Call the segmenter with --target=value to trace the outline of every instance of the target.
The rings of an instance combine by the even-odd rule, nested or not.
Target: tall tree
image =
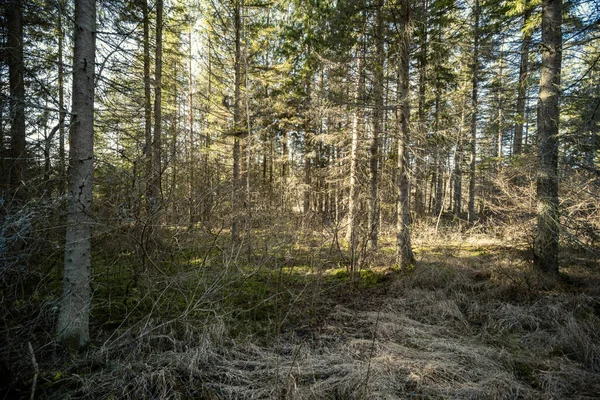
[[[474,0],[474,14],[472,58],[472,95],[471,99],[472,103],[470,149],[470,160],[469,191],[468,216],[468,222],[473,223],[475,219],[475,201],[476,179],[476,152],[477,130],[478,106],[479,63],[479,49],[480,31],[479,27],[480,21],[480,0]]]
[[[399,21],[400,43],[398,66],[398,86],[397,115],[396,119],[399,125],[398,152],[398,189],[397,212],[397,263],[401,269],[408,268],[414,261],[414,256],[411,245],[410,231],[409,172],[408,147],[409,139],[409,120],[410,116],[409,99],[409,64],[410,32],[409,28],[410,20],[410,0],[401,0],[400,5]]]
[[[24,60],[23,59],[23,2],[18,0],[7,0],[5,7],[7,22],[7,33],[6,54],[9,73],[9,83],[10,99],[9,103],[11,126],[11,135],[10,158],[11,172],[9,177],[11,189],[17,191],[25,180],[25,176],[26,164],[24,159],[26,147],[25,110]]]
[[[153,154],[152,131],[152,115],[151,92],[150,69],[150,26],[148,4],[148,0],[142,0],[141,5],[142,9],[143,41],[143,58],[144,100],[144,138],[145,168],[146,190],[146,209],[149,215],[152,213],[152,200],[153,192],[152,188],[153,182]]]
[[[233,216],[231,230],[232,240],[235,245],[240,241],[240,235],[239,216],[237,215],[240,211],[240,203],[239,199],[241,182],[240,181],[240,141],[239,134],[241,130],[240,124],[242,123],[240,106],[241,96],[241,51],[242,39],[241,35],[242,25],[242,0],[234,0],[234,30],[235,40],[234,44],[235,48],[234,61],[234,88],[233,121],[234,147],[233,145],[233,170],[232,193],[232,210]]]
[[[152,155],[152,173],[151,193],[152,212],[155,213],[160,206],[161,198],[162,162],[161,158],[162,146],[162,78],[163,48],[163,9],[164,7],[163,0],[156,0],[156,37],[154,83],[155,90],[154,103],[154,125]]]
[[[523,19],[523,27],[519,74],[518,87],[514,133],[513,144],[513,154],[518,155],[522,153],[523,141],[523,130],[524,126],[527,88],[527,82],[529,71],[529,50],[531,42],[531,38],[532,32],[528,25],[531,17],[532,9],[528,0],[524,0]]]
[[[70,135],[69,179],[68,195],[69,199],[65,250],[63,290],[57,328],[58,341],[67,349],[74,350],[87,346],[89,340],[89,314],[91,297],[90,284],[91,254],[91,215],[94,162],[94,91],[96,20],[96,0],[75,0],[75,9],[72,106],[73,118]]]
[[[538,223],[534,246],[534,264],[537,270],[547,275],[556,277],[558,273],[559,214],[558,207],[558,131],[560,114],[559,103],[561,72],[562,44],[562,0],[544,0],[542,4],[542,68],[537,108],[538,142],[538,156],[539,164],[537,178]]]
[[[374,34],[375,44],[375,58],[373,66],[373,87],[374,105],[373,112],[372,129],[370,141],[370,177],[369,211],[368,222],[370,243],[373,248],[377,248],[379,227],[379,172],[378,167],[380,155],[379,154],[379,139],[383,126],[384,78],[384,37],[383,0],[377,2],[375,10],[375,30]]]

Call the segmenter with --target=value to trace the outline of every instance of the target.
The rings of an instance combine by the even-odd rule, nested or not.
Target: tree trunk
[[[526,28],[531,16],[531,8],[529,4],[529,0],[525,0],[525,8],[523,16],[523,29],[524,27],[522,41],[520,67],[519,74],[518,89],[513,145],[513,155],[520,155],[523,150],[523,133],[525,117],[525,109],[527,101],[527,84],[529,65],[529,49],[531,41],[531,30]]]
[[[189,135],[188,162],[189,174],[188,197],[188,210],[189,226],[193,227],[196,222],[196,193],[194,189],[195,179],[195,164],[194,159],[195,152],[194,143],[194,118],[193,95],[194,83],[193,85],[192,64],[193,59],[192,48],[192,35],[193,23],[190,21],[189,36],[189,68],[188,73],[189,87],[188,97],[189,95]]]
[[[154,215],[160,207],[161,197],[162,164],[161,160],[162,142],[162,50],[163,37],[162,39],[163,23],[163,0],[156,0],[156,38],[154,82],[155,87],[154,110],[154,127],[152,153],[152,171],[151,194],[150,198],[152,214]]]
[[[93,177],[94,97],[95,47],[96,12],[96,0],[75,0],[75,20],[72,103],[73,121],[71,126],[70,141],[68,207],[63,289],[57,328],[58,341],[70,351],[87,346],[89,340],[90,278],[91,256],[91,214]]]
[[[360,122],[362,115],[361,111],[365,81],[364,72],[364,51],[358,48],[357,67],[357,82],[355,88],[354,98],[356,103],[352,115],[352,131],[350,164],[350,182],[348,206],[348,226],[346,234],[346,238],[349,243],[349,249],[351,253],[353,266],[354,268],[356,250],[358,243],[358,199],[359,195],[358,174],[358,154],[359,152]]]
[[[62,8],[59,7],[58,14],[57,32],[58,38],[58,84],[59,106],[59,150],[58,171],[59,173],[58,188],[59,195],[64,195],[66,190],[66,183],[67,179],[66,174],[65,145],[65,120],[66,114],[64,104],[64,57],[63,53],[64,41],[64,33],[62,25]]]
[[[6,6],[7,28],[6,57],[9,73],[9,89],[10,97],[9,102],[11,129],[10,166],[10,187],[19,198],[23,198],[23,193],[20,193],[25,181],[26,162],[24,158],[26,149],[25,108],[24,64],[23,57],[23,16],[22,1],[7,0]]]
[[[502,36],[500,51],[498,67],[498,90],[497,95],[498,107],[497,124],[498,122],[497,141],[497,149],[496,153],[498,160],[498,167],[501,167],[503,154],[502,148],[503,142],[503,123],[504,125],[503,116],[503,73],[503,56],[504,34]]]
[[[421,39],[421,45],[419,51],[419,69],[418,86],[419,90],[418,97],[418,131],[415,167],[415,214],[417,218],[422,218],[425,212],[426,196],[425,194],[426,190],[425,155],[426,117],[425,113],[426,91],[426,73],[428,49],[428,0],[423,0],[423,9],[421,14],[423,30],[423,36]]]
[[[478,106],[478,81],[479,59],[479,30],[480,8],[479,0],[475,0],[474,13],[473,50],[472,73],[472,112],[471,119],[470,162],[469,192],[468,219],[469,223],[474,223],[475,219],[475,201],[476,179],[476,150],[477,128]]]
[[[534,265],[539,272],[555,278],[558,274],[559,227],[560,227],[558,204],[558,149],[559,103],[561,72],[562,40],[561,26],[562,22],[562,0],[544,0],[542,6],[542,68],[538,101],[537,117],[538,123],[538,147],[539,167],[537,179],[538,219],[537,232],[534,243]]]
[[[305,118],[304,125],[305,134],[304,141],[304,194],[303,211],[305,215],[310,211],[311,191],[311,164],[313,140],[311,133],[312,124],[310,115],[311,111],[312,84],[310,75],[306,80]],[[310,54],[310,46],[307,52],[307,54]]]
[[[466,99],[462,106],[461,119],[458,130],[456,149],[454,159],[454,185],[453,214],[455,218],[460,218],[462,211],[462,176],[463,172],[462,169],[464,153],[463,144],[463,129],[465,121],[465,117]]]
[[[372,248],[376,248],[378,242],[379,220],[379,173],[378,169],[379,159],[379,134],[382,129],[383,111],[383,95],[384,75],[383,71],[384,65],[384,47],[382,1],[376,5],[376,14],[375,39],[376,51],[373,69],[373,86],[374,105],[372,125],[373,129],[370,142],[370,180],[369,213],[368,223],[369,231],[369,240]]]
[[[410,196],[408,159],[409,127],[410,110],[409,87],[409,58],[410,36],[409,28],[410,10],[409,0],[401,0],[400,27],[401,38],[398,69],[398,99],[396,120],[399,124],[398,157],[398,183],[397,222],[397,264],[402,269],[407,269],[414,261],[414,256],[411,245],[410,230],[410,206],[409,202]]]
[[[143,24],[143,39],[144,75],[144,121],[145,143],[144,147],[145,161],[146,199],[146,209],[149,216],[152,212],[152,205],[151,200],[152,196],[153,168],[153,151],[151,117],[152,110],[151,99],[150,73],[149,16],[147,0],[142,0]]]
[[[241,0],[236,0],[234,7],[235,50],[234,71],[234,122],[233,169],[232,194],[232,212],[233,216],[231,229],[232,241],[234,245],[238,245],[240,238],[239,216],[240,208],[239,196],[240,186],[240,145],[239,134],[240,122],[241,71],[241,67],[240,63],[241,59]]]

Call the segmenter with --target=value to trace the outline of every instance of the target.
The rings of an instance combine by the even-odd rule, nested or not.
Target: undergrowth
[[[29,397],[33,389],[37,398],[142,399],[268,399],[492,398],[497,399],[595,398],[600,391],[600,280],[598,260],[575,250],[563,249],[561,281],[551,290],[539,290],[531,273],[527,247],[521,242],[502,239],[490,232],[446,230],[421,226],[414,239],[416,262],[413,268],[402,272],[393,267],[394,239],[383,237],[380,252],[369,254],[357,272],[349,267],[347,255],[313,234],[256,236],[252,245],[233,250],[224,235],[189,231],[177,254],[146,260],[133,246],[95,252],[91,325],[93,342],[87,352],[70,357],[54,348],[53,335],[59,287],[56,274],[45,275],[45,288],[28,297],[13,299],[4,315],[2,353],[6,396]]]

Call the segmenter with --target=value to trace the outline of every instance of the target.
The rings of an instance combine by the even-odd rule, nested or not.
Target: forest
[[[1,0],[0,13],[0,398],[10,399],[600,399],[600,2],[587,0]]]

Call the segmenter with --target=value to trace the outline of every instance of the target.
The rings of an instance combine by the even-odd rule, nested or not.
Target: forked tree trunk
[[[94,99],[95,45],[96,13],[96,0],[75,0],[75,20],[72,103],[73,121],[71,128],[69,167],[68,209],[63,286],[63,290],[57,328],[58,341],[68,350],[75,350],[86,346],[89,341],[90,277],[91,253],[91,214],[93,175]]]
[[[542,6],[542,68],[538,101],[537,117],[538,123],[538,147],[539,167],[537,179],[538,220],[537,231],[534,243],[534,263],[537,270],[552,277],[556,277],[558,273],[559,227],[560,227],[558,206],[558,150],[559,104],[561,69],[562,43],[562,0],[544,0]]]

